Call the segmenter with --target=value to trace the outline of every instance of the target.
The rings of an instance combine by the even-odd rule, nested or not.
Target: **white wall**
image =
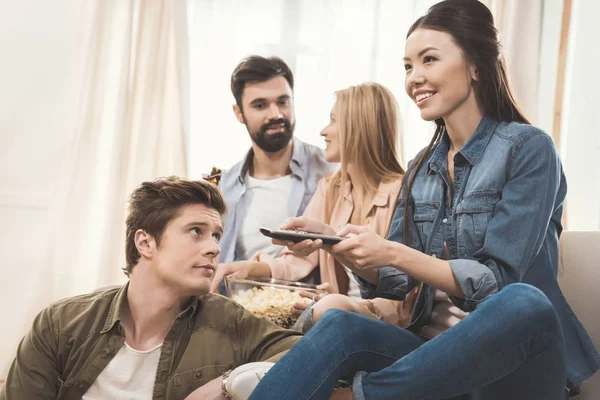
[[[2,228],[0,232],[0,314],[4,326],[29,326],[36,313],[46,305],[14,300],[38,285],[31,285],[43,276],[48,227],[48,217],[54,193],[60,174],[61,161],[70,143],[69,138],[75,126],[78,94],[72,89],[81,72],[77,49],[79,45],[78,29],[81,17],[77,0],[40,1],[36,0],[0,0],[0,52],[2,59],[0,66],[0,219]],[[0,379],[5,376],[9,365],[4,361],[11,359],[24,332],[0,329]]]
[[[600,230],[600,165],[598,161],[600,153],[600,132],[598,116],[600,112],[600,82],[598,78],[600,61],[599,45],[600,39],[600,25],[597,20],[600,15],[600,2],[592,0],[574,0],[573,4],[568,53],[561,133],[561,154],[568,180],[567,211],[567,226],[569,230]]]

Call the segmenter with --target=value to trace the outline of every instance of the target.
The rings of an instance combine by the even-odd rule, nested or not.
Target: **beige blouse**
[[[335,293],[348,294],[349,278],[344,268],[329,254],[322,250],[317,251],[306,257],[299,257],[286,248],[278,257],[274,258],[261,252],[256,254],[253,259],[268,263],[273,278],[297,281],[305,277],[320,264],[321,283],[329,282],[331,286],[331,290]],[[350,221],[354,208],[350,182],[346,182],[343,201],[335,203],[330,221],[326,221],[325,197],[330,177],[325,177],[319,182],[318,187],[312,199],[305,210],[304,216],[318,219],[332,227],[335,231],[339,231]],[[377,193],[374,197],[366,217],[367,226],[378,235],[385,236],[394,213],[396,206],[396,200],[401,187],[401,179],[392,182],[379,184]]]

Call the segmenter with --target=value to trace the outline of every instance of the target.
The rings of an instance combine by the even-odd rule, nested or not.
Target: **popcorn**
[[[258,317],[264,318],[284,328],[290,328],[299,316],[292,312],[292,306],[296,303],[310,304],[311,300],[307,298],[300,296],[298,292],[270,287],[259,288],[258,286],[251,289],[240,291],[230,298]]]

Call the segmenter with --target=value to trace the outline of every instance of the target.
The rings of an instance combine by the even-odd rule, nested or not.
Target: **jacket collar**
[[[100,333],[103,334],[108,332],[113,329],[122,318],[121,314],[123,306],[127,301],[127,292],[129,284],[128,280],[117,292],[112,300],[109,308],[109,312],[105,321],[103,328]],[[189,306],[181,314],[188,313],[190,322],[198,307],[199,300],[198,296],[193,296],[190,301]]]

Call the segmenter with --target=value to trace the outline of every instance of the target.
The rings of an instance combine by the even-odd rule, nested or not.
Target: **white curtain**
[[[48,242],[31,248],[46,253],[37,275],[19,295],[10,299],[13,305],[10,311],[16,315],[27,314],[24,325],[8,324],[3,327],[3,340],[8,341],[11,350],[0,354],[0,378],[4,377],[19,339],[30,327],[33,316],[50,302],[61,298],[91,291],[99,287],[123,282],[125,219],[128,193],[143,181],[166,175],[186,176],[187,90],[187,14],[185,1],[155,0],[97,0],[83,3],[80,24],[81,46],[71,49],[79,52],[85,66],[79,84],[79,100],[76,108],[60,115],[55,118],[76,118],[75,129],[64,142],[69,144],[65,150],[53,197],[50,202]]]
[[[73,139],[73,149],[65,163],[53,218],[55,231],[51,236],[48,276],[53,285],[53,297],[70,295],[124,280],[120,267],[124,266],[124,223],[128,193],[143,181],[170,174],[186,176],[184,114],[182,106],[187,79],[181,75],[179,54],[186,54],[177,46],[185,46],[186,36],[178,37],[176,26],[186,22],[185,12],[174,8],[177,3],[166,0],[97,1],[88,50],[88,63],[83,84],[78,126]]]
[[[508,64],[508,71],[517,99],[522,107],[525,114],[533,124],[539,124],[538,115],[538,105],[540,77],[540,58],[542,35],[542,26],[543,4],[542,0],[481,0],[494,13],[495,25],[499,31],[503,54]]]
[[[213,166],[227,168],[240,159],[248,149],[250,142],[245,128],[234,117],[230,106],[235,102],[228,87],[231,73],[241,58],[253,54],[281,56],[295,73],[296,136],[307,142],[322,146],[322,141],[318,134],[327,121],[334,91],[365,81],[377,81],[387,86],[396,95],[403,118],[402,156],[406,162],[430,140],[434,125],[422,121],[416,108],[404,93],[404,73],[403,58],[406,33],[411,24],[438,0],[332,0],[328,1],[258,0],[189,0],[190,8],[191,118],[189,170],[191,176],[199,177]],[[495,14],[516,91],[527,114],[535,121],[537,102],[537,64],[539,55],[541,0],[522,1],[514,0],[486,0],[487,4]]]
[[[230,77],[234,68],[243,57],[253,54],[282,57],[293,70],[295,78],[295,100],[297,120],[295,135],[305,141],[323,147],[319,132],[327,123],[336,90],[366,81],[377,81],[387,86],[395,95],[400,104],[403,120],[404,141],[402,151],[406,161],[428,142],[433,125],[422,121],[415,106],[410,104],[404,90],[404,68],[402,60],[406,33],[411,23],[437,1],[433,0],[333,0],[329,1],[251,0],[190,0],[190,25],[191,129],[189,155],[189,172],[191,177],[199,177],[213,166],[228,168],[243,157],[250,145],[247,131],[234,117],[231,107],[234,102],[230,89]]]

